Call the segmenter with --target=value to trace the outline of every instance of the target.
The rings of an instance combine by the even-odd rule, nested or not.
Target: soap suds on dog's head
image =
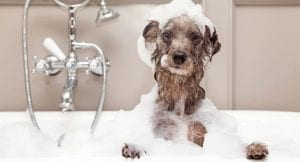
[[[167,4],[160,5],[151,10],[147,16],[146,14],[145,23],[145,24],[150,23],[148,22],[154,21],[159,23],[159,28],[162,29],[168,22],[171,18],[180,16],[181,15],[186,15],[194,21],[202,33],[203,35],[205,31],[205,26],[208,26],[210,30],[211,34],[215,31],[215,27],[213,23],[204,15],[202,7],[200,4],[196,4],[191,0],[174,0]],[[151,54],[154,52],[155,48],[155,44],[153,44],[147,45],[146,49],[145,38],[141,35],[138,40],[137,45],[138,53],[141,60],[149,66],[153,68],[155,67],[151,61]]]

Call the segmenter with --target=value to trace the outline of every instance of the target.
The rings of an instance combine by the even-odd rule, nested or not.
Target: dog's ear
[[[221,43],[219,42],[217,33],[215,28],[214,27],[214,31],[211,35],[211,31],[209,27],[205,25],[204,41],[203,46],[204,49],[207,57],[209,58],[209,61],[211,61],[213,56],[219,51],[221,47]]]
[[[156,42],[159,31],[159,22],[155,21],[151,21],[144,29],[143,34],[144,39],[145,37],[145,42],[146,46],[150,45]]]

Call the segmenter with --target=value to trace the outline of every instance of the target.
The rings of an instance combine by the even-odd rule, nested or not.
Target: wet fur
[[[204,88],[200,87],[200,83],[204,75],[204,62],[212,59],[213,55],[219,51],[221,45],[218,41],[218,37],[215,30],[211,35],[210,27],[205,26],[205,31],[200,31],[196,24],[186,15],[172,18],[161,31],[159,28],[159,23],[154,21],[150,22],[145,28],[143,34],[146,42],[146,46],[150,46],[154,43],[156,44],[156,48],[151,58],[155,65],[155,72],[154,77],[158,84],[158,97],[156,100],[158,107],[155,111],[153,118],[153,130],[155,135],[168,139],[172,139],[174,135],[174,130],[176,130],[176,124],[173,118],[174,117],[167,114],[174,112],[179,116],[188,116],[194,114],[201,105],[201,100],[205,98],[205,93]],[[171,57],[178,51],[183,52],[188,56],[184,64],[180,65],[175,64]],[[176,107],[182,107],[182,109],[174,109],[179,102],[183,102],[183,104]]]
[[[163,29],[159,29],[159,23],[155,21],[151,21],[145,28],[143,32],[146,48],[156,47],[151,57],[152,61],[155,65],[155,70],[154,77],[158,84],[158,97],[156,100],[156,106],[152,117],[153,127],[153,132],[155,136],[170,140],[174,139],[178,131],[178,127],[176,122],[176,118],[187,119],[195,113],[201,105],[201,101],[205,98],[205,90],[199,85],[204,75],[205,62],[211,61],[213,56],[220,50],[221,46],[218,40],[217,30],[211,31],[209,27],[205,25],[205,31],[201,31],[191,18],[185,15],[182,15],[171,19],[169,21]],[[205,127],[200,122],[191,120],[186,120],[188,129],[187,135],[187,139],[203,147],[204,137],[207,132]],[[184,63],[179,65],[175,63],[173,57],[178,51],[186,54],[186,59]],[[257,157],[254,155],[249,155],[248,158]]]
[[[183,97],[185,97],[184,114],[189,115],[197,111],[199,104],[205,97],[205,93],[204,88],[200,87],[200,83],[204,75],[204,63],[207,59],[211,60],[212,56],[221,48],[215,31],[212,37],[209,29],[206,25],[204,36],[191,19],[184,15],[181,16],[171,19],[167,25],[165,26],[163,31],[158,30],[158,22],[150,22],[144,31],[144,36],[147,43],[145,44],[150,44],[156,41],[157,47],[155,51],[152,55],[152,60],[155,64],[155,80],[157,81],[159,88],[157,103],[166,107],[169,112],[174,110],[175,103]],[[186,62],[178,68],[176,68],[171,58],[175,51],[183,51],[189,56]],[[162,66],[161,61],[164,54],[168,56],[167,62],[168,66]],[[164,32],[172,32],[172,38],[168,39],[164,38]],[[181,74],[179,73],[174,73],[176,70],[185,72]]]

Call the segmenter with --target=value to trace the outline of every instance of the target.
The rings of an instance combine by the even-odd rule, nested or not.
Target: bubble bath
[[[131,111],[105,112],[103,114],[96,132],[91,136],[89,127],[93,117],[93,112],[38,112],[37,117],[41,124],[41,132],[34,130],[27,115],[23,112],[0,113],[0,160],[3,158],[14,161],[19,159],[32,161],[36,159],[60,160],[64,161],[69,160],[87,159],[94,160],[124,161],[121,155],[121,149],[124,143],[133,143],[148,152],[138,161],[163,161],[170,159],[179,161],[183,159],[194,161],[204,160],[209,161],[247,161],[244,154],[244,150],[245,144],[248,144],[256,140],[265,142],[269,147],[271,153],[268,161],[296,161],[300,159],[300,141],[298,137],[300,136],[300,127],[294,124],[300,122],[300,113],[240,111],[218,111],[209,99],[206,99],[197,114],[199,118],[207,128],[208,132],[205,137],[204,147],[202,148],[190,142],[185,138],[179,138],[174,141],[167,141],[163,139],[156,138],[152,135],[150,118],[157,90],[155,86],[150,93],[142,96],[139,104]],[[61,143],[61,147],[57,147],[57,139],[64,133],[64,138]],[[184,131],[180,134],[184,137]]]
[[[23,112],[0,112],[0,161],[28,161],[32,162],[37,161],[76,161],[98,161],[125,161],[121,154],[121,149],[124,143],[134,144],[142,149],[146,150],[147,154],[141,157],[138,161],[144,162],[161,161],[165,161],[180,162],[184,161],[195,162],[193,161],[218,162],[239,162],[248,161],[245,157],[245,147],[252,142],[257,141],[261,141],[269,145],[270,155],[267,161],[272,162],[282,161],[289,162],[300,161],[300,127],[296,124],[300,122],[300,113],[276,112],[238,111],[219,111],[216,107],[209,99],[205,99],[197,112],[193,117],[201,122],[206,128],[208,132],[206,135],[203,148],[188,141],[186,137],[186,128],[183,122],[179,120],[177,121],[181,126],[176,140],[170,141],[154,137],[152,131],[151,115],[155,106],[155,101],[157,93],[157,86],[155,85],[149,93],[141,96],[140,103],[131,111],[103,112],[98,126],[94,134],[90,135],[90,125],[94,116],[94,112],[37,112],[36,115],[41,127],[41,131],[36,131],[31,124],[28,115]],[[145,19],[147,24],[151,19],[160,22],[160,28],[172,17],[185,14],[193,18],[201,30],[207,24],[212,30],[214,26],[208,18],[203,15],[201,5],[195,4],[190,0],[175,0],[168,4],[161,5],[153,9]],[[141,36],[138,41],[138,52],[141,59],[148,65],[153,68],[151,61],[150,56],[153,51],[145,48],[143,37]]]

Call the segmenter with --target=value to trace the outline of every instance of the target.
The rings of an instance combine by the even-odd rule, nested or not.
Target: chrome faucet
[[[38,59],[35,55],[34,58],[36,62],[34,72],[38,71],[43,72],[47,75],[54,75],[58,73],[63,69],[66,69],[68,74],[65,86],[64,87],[62,97],[62,101],[59,106],[62,111],[69,111],[69,110],[73,111],[75,110],[73,102],[73,95],[75,88],[77,84],[77,70],[81,68],[87,69],[87,73],[90,71],[96,74],[101,76],[103,73],[101,58],[103,56],[97,56],[93,59],[89,60],[88,58],[84,61],[78,61],[77,57],[75,53],[77,48],[87,48],[84,43],[80,43],[76,41],[76,19],[75,17],[77,9],[87,4],[88,0],[87,0],[80,4],[72,5],[66,4],[59,0],[54,0],[57,4],[67,9],[69,14],[69,55],[67,58],[61,50],[51,38],[46,38],[43,43],[46,48],[53,56],[49,56],[45,59]],[[107,70],[109,63],[105,58],[105,64]]]
[[[54,0],[55,3],[63,7],[68,10],[69,17],[68,21],[69,27],[69,54],[67,57],[55,42],[50,38],[46,38],[43,43],[46,48],[52,55],[49,56],[43,59],[40,59],[36,56],[34,56],[35,63],[35,67],[32,72],[42,72],[47,75],[54,75],[58,74],[61,70],[66,69],[67,71],[67,79],[63,89],[62,98],[62,102],[58,105],[63,112],[68,111],[74,111],[75,109],[73,101],[73,96],[77,83],[77,69],[86,69],[86,74],[92,73],[103,78],[101,90],[101,97],[100,95],[98,106],[95,117],[91,126],[91,134],[95,131],[104,103],[107,76],[107,72],[110,66],[110,62],[105,57],[102,50],[96,44],[90,43],[80,42],[76,40],[76,19],[75,17],[77,9],[86,5],[89,3],[89,0],[81,0],[81,3],[73,4],[69,4],[62,2],[65,0]],[[34,113],[32,106],[30,86],[28,70],[27,37],[27,17],[30,0],[26,0],[23,21],[23,38],[24,68],[27,102],[27,106],[29,110],[32,121],[35,127],[39,129]],[[79,49],[84,49],[86,48],[94,48],[96,51],[96,55],[90,59],[87,56],[84,61],[80,61],[77,59],[76,50]],[[110,11],[105,4],[105,8],[110,12]],[[72,2],[71,0],[66,2]],[[113,14],[116,14],[115,10]]]

